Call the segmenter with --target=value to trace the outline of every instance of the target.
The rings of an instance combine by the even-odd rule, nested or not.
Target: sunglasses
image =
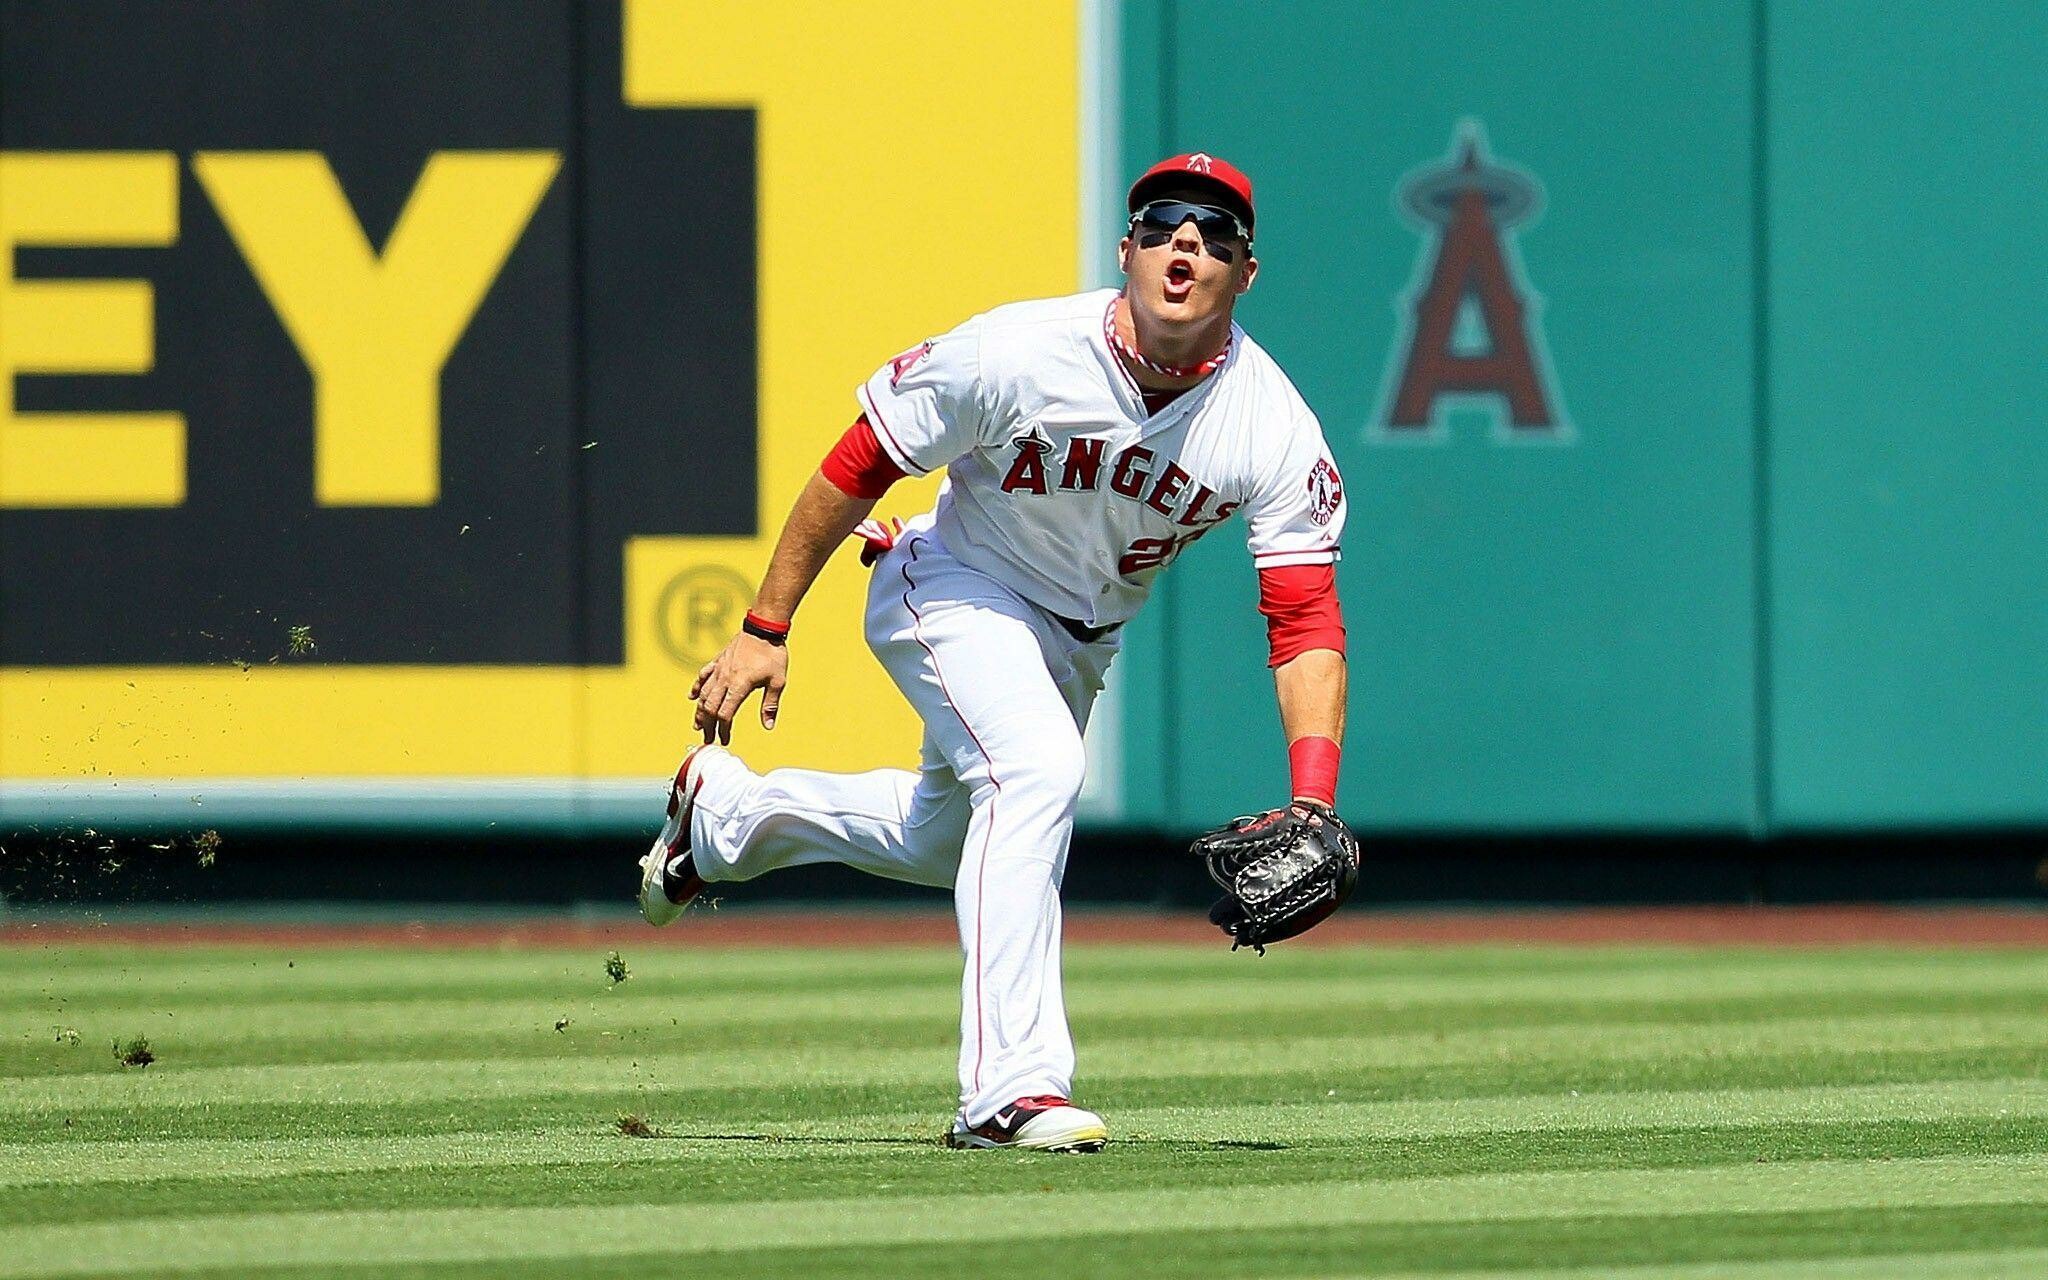
[[[1241,240],[1248,246],[1251,240],[1250,232],[1234,213],[1212,206],[1175,201],[1155,201],[1144,206],[1131,215],[1130,225],[1135,242],[1140,249],[1156,248],[1168,243],[1177,229],[1186,222],[1193,221],[1207,251],[1221,263],[1232,263],[1236,250],[1227,242],[1232,239]]]

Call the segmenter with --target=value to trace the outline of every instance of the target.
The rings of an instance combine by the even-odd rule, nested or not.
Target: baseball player
[[[741,633],[699,673],[691,691],[704,743],[684,758],[670,794],[667,825],[642,863],[640,905],[650,924],[670,923],[708,882],[747,880],[780,867],[834,861],[890,878],[953,890],[964,961],[955,1146],[1098,1151],[1109,1135],[1101,1117],[1070,1102],[1075,1058],[1061,994],[1061,884],[1084,768],[1083,731],[1121,636],[1162,570],[1187,546],[1233,516],[1242,516],[1258,577],[1296,801],[1326,813],[1334,798],[1345,703],[1344,633],[1333,579],[1346,500],[1317,419],[1272,358],[1233,322],[1233,305],[1255,282],[1253,184],[1232,164],[1199,152],[1161,161],[1130,187],[1128,231],[1119,248],[1124,287],[1001,306],[894,357],[857,390],[862,412],[794,503]],[[755,773],[728,749],[735,715],[757,689],[762,727],[772,730],[788,676],[791,618],[835,546],[860,529],[873,567],[865,618],[866,642],[925,724],[920,769],[843,774],[797,769]],[[891,483],[944,470],[934,510],[887,528],[867,517]]]

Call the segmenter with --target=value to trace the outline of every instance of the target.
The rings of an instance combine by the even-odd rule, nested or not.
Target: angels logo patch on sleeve
[[[928,340],[892,358],[889,362],[891,369],[891,386],[899,384],[904,374],[921,360],[930,354],[933,344]]]
[[[1309,517],[1313,523],[1319,526],[1327,525],[1335,516],[1343,497],[1341,477],[1330,458],[1325,457],[1318,460],[1308,477],[1307,484],[1312,503]]]

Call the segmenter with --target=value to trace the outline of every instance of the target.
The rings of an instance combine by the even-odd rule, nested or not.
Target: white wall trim
[[[1120,208],[1120,0],[1079,0],[1078,210],[1079,223],[1077,281],[1082,289],[1115,283],[1116,214]],[[1114,822],[1124,818],[1124,739],[1120,672],[1114,663],[1105,687],[1095,702],[1085,739],[1087,770],[1077,814],[1085,820]]]

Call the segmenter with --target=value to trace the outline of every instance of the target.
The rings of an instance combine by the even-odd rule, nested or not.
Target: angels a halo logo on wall
[[[1396,303],[1398,326],[1367,437],[1377,442],[1444,439],[1453,410],[1477,409],[1491,416],[1496,440],[1566,442],[1576,436],[1561,399],[1541,325],[1542,303],[1523,270],[1514,232],[1533,223],[1543,210],[1544,190],[1534,176],[1491,159],[1481,121],[1468,118],[1457,125],[1447,159],[1409,172],[1397,185],[1394,204],[1399,215],[1423,236],[1412,284]]]

